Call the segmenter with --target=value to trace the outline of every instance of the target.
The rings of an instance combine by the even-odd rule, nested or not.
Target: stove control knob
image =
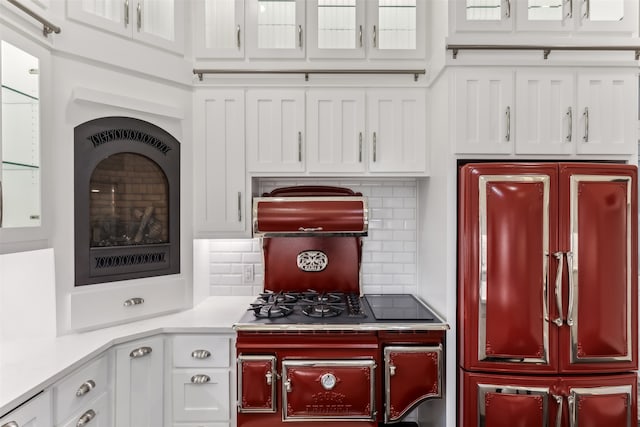
[[[321,383],[324,389],[326,390],[330,390],[334,388],[336,384],[337,383],[336,378],[333,374],[329,373],[327,373],[321,376]]]

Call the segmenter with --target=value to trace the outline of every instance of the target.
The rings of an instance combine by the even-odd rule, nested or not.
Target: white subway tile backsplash
[[[417,245],[416,241],[417,227],[416,215],[417,197],[417,183],[415,179],[387,179],[383,180],[365,179],[290,179],[271,178],[259,180],[258,195],[280,187],[298,185],[326,185],[343,186],[362,193],[368,198],[369,210],[369,235],[363,238],[362,273],[362,288],[365,293],[417,293]],[[210,262],[209,281],[211,295],[256,295],[263,290],[263,273],[261,239],[215,239],[209,241],[209,258]],[[254,276],[252,280],[244,280],[245,265],[253,265]]]

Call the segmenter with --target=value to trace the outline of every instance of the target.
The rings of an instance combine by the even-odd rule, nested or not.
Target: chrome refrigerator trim
[[[549,229],[550,179],[549,175],[529,174],[521,175],[483,175],[479,177],[479,249],[480,258],[478,275],[479,279],[478,318],[478,361],[512,362],[532,364],[549,364],[549,328],[548,297],[548,265],[549,243]],[[542,299],[543,315],[540,320],[543,333],[543,355],[539,357],[513,358],[496,356],[488,356],[486,352],[486,310],[488,285],[487,278],[487,185],[494,182],[543,183],[543,204],[544,208],[542,237],[543,245],[543,250],[540,257],[543,281],[540,295]]]
[[[276,357],[268,355],[239,355],[237,358],[237,402],[238,412],[245,413],[274,413],[277,411],[276,398],[276,385],[278,376],[276,368]],[[243,390],[242,371],[243,361],[265,361],[271,363],[271,370],[267,374],[265,380],[271,387],[271,408],[243,408],[242,403]]]
[[[570,177],[570,251],[572,262],[568,262],[569,286],[570,301],[567,316],[567,324],[570,328],[570,363],[581,363],[632,361],[632,299],[631,290],[632,286],[631,267],[632,240],[631,225],[637,218],[631,218],[632,180],[631,176],[605,175],[583,175],[577,174]],[[627,267],[626,288],[627,307],[626,320],[626,331],[627,341],[626,356],[579,357],[578,352],[579,310],[579,293],[580,285],[578,279],[579,263],[579,238],[578,227],[579,223],[578,212],[578,204],[579,200],[578,187],[581,182],[626,182],[626,217],[627,223],[626,250],[627,256],[626,263]]]
[[[438,398],[442,397],[443,359],[443,349],[441,344],[436,346],[410,346],[406,345],[396,346],[388,346],[384,348],[385,401],[384,420],[385,423],[396,422],[402,419],[406,413],[415,408],[416,405],[430,398]],[[392,417],[390,412],[391,408],[391,378],[395,373],[395,367],[391,364],[390,353],[436,353],[438,359],[437,363],[438,367],[437,372],[438,377],[437,384],[438,392],[432,394],[424,395],[415,401],[404,411],[397,417]]]
[[[549,420],[549,405],[550,389],[546,387],[529,387],[502,385],[482,384],[478,384],[477,388],[478,398],[478,418],[477,423],[478,427],[491,427],[486,424],[486,408],[485,404],[487,393],[527,396],[533,396],[537,395],[542,397],[542,420]]]
[[[578,427],[578,413],[580,409],[579,398],[586,396],[603,396],[617,394],[624,394],[627,398],[627,403],[626,407],[627,411],[626,418],[626,427],[632,427],[632,422],[631,415],[634,402],[632,402],[632,385],[626,385],[624,386],[610,386],[596,387],[574,388],[570,388],[569,396],[567,397],[569,409],[569,427]]]

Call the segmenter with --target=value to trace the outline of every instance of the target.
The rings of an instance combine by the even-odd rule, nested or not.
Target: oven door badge
[[[324,252],[315,250],[308,250],[299,253],[297,257],[297,265],[300,270],[307,272],[317,272],[322,271],[327,268],[328,262],[328,257]]]

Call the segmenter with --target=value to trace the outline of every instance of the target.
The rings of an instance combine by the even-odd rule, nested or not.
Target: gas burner
[[[305,306],[302,310],[303,314],[309,317],[319,318],[334,317],[340,315],[344,311],[345,307],[344,303],[333,303],[317,302]]]
[[[290,292],[274,292],[268,291],[263,293],[259,294],[259,301],[262,301],[266,304],[292,304],[296,302],[299,298],[299,294]]]
[[[319,292],[311,290],[312,291],[305,292],[301,294],[301,302],[308,304],[342,304],[344,300],[344,294],[339,292]]]
[[[251,304],[249,310],[252,310],[257,318],[277,318],[284,317],[292,313],[294,310],[293,306],[298,299],[298,294],[278,292],[276,293],[270,292],[266,292],[259,295],[257,302]]]

